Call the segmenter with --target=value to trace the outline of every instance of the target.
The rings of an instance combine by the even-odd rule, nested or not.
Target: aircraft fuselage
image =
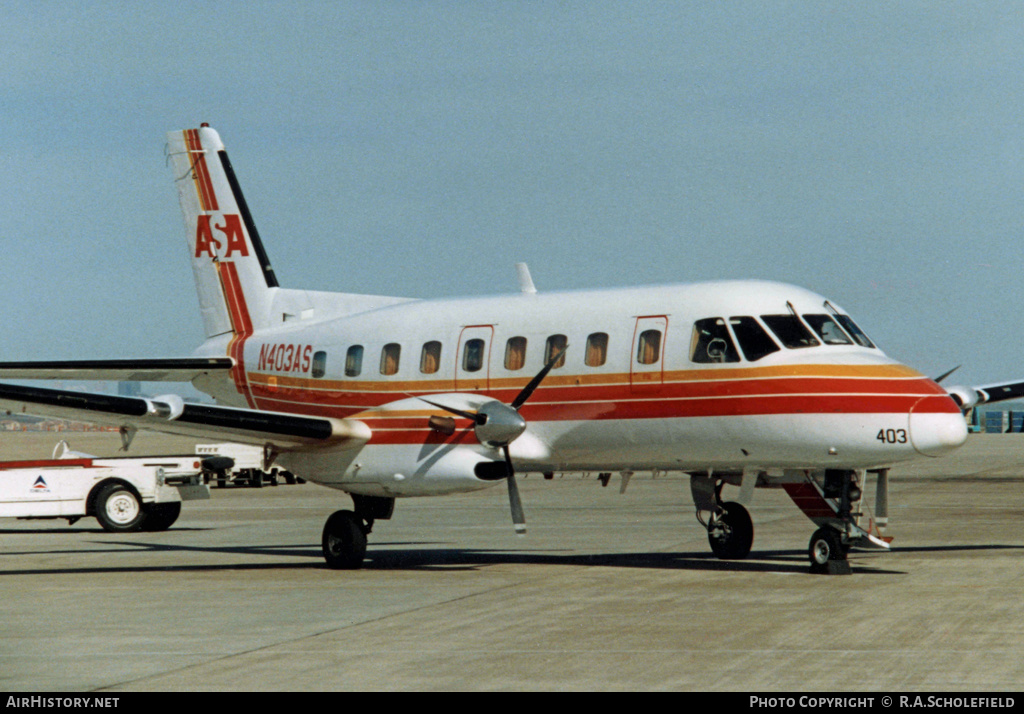
[[[272,411],[358,419],[374,431],[358,460],[341,464],[323,454],[284,455],[313,480],[350,491],[384,495],[424,495],[487,486],[467,466],[466,448],[485,459],[495,458],[495,451],[475,442],[470,421],[458,418],[454,434],[442,435],[427,420],[445,413],[415,397],[473,410],[486,398],[509,403],[560,346],[569,345],[564,357],[520,411],[530,430],[510,445],[517,471],[657,470],[740,472],[761,469],[865,469],[947,452],[965,441],[966,427],[960,411],[946,391],[925,376],[889,358],[853,327],[839,328],[843,313],[821,296],[799,287],[763,281],[730,281],[693,284],[404,302],[343,317],[324,318],[314,313],[224,344],[209,341],[202,354],[229,353],[238,361],[232,382],[197,383],[223,403]]]

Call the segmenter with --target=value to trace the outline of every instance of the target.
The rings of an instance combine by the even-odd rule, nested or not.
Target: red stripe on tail
[[[219,207],[213,187],[199,135],[199,130],[192,129],[185,132],[189,155],[193,170],[193,175],[203,211],[218,211]]]

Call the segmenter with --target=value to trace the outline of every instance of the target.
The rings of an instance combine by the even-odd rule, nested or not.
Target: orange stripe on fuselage
[[[520,410],[528,422],[591,420],[615,420],[778,415],[878,414],[939,413],[960,413],[943,388],[913,370],[897,365],[848,366],[844,365],[806,365],[718,370],[684,370],[666,373],[666,381],[658,391],[641,395],[631,389],[628,373],[620,374],[550,376]],[[396,411],[376,409],[403,397],[451,391],[450,380],[395,381],[326,381],[290,376],[256,373],[249,375],[249,386],[258,408],[312,415],[366,419],[375,433],[371,443],[421,443],[428,432],[427,418],[436,412],[427,408]],[[500,387],[479,394],[509,403],[524,385],[526,379],[496,379],[491,383]]]
[[[805,366],[796,373],[790,367],[724,370],[716,372],[703,370],[667,372],[664,383],[655,391],[638,395],[631,387],[628,374],[549,376],[527,405],[574,403],[685,401],[746,397],[829,396],[853,395],[899,397],[915,400],[925,397],[939,396],[948,399],[946,392],[926,378],[911,370],[886,365],[854,368],[820,365],[812,369]],[[320,380],[290,376],[253,373],[248,376],[255,397],[282,403],[292,403],[295,410],[310,406],[349,410],[378,407],[409,395],[422,395],[453,390],[451,380],[353,381]],[[526,379],[492,379],[492,388],[480,394],[510,403],[525,384]]]
[[[819,364],[748,368],[677,370],[665,372],[662,387],[669,388],[674,384],[688,384],[703,383],[718,384],[756,380],[825,380],[846,379],[861,382],[868,380],[882,380],[887,386],[901,380],[920,388],[922,383],[931,383],[931,393],[946,393],[919,373],[902,365],[839,365]],[[387,401],[391,401],[396,394],[458,391],[452,378],[440,379],[370,380],[357,379],[347,380],[314,379],[286,374],[252,372],[249,378],[255,383],[264,383],[272,376],[276,378],[278,386],[328,392],[389,395]],[[560,374],[553,372],[543,381],[542,389],[559,386],[576,388],[630,385],[629,373]],[[520,391],[534,375],[530,374],[519,377],[490,377],[491,394],[508,390]]]

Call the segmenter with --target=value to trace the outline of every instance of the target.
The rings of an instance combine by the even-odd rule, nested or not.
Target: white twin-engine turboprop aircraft
[[[748,502],[755,487],[782,488],[817,526],[808,550],[813,570],[841,566],[850,547],[889,547],[881,532],[887,509],[887,467],[899,462],[942,455],[962,445],[967,434],[962,407],[1024,394],[1024,381],[990,388],[945,390],[934,381],[884,355],[839,305],[802,288],[771,282],[743,281],[538,293],[524,265],[519,265],[520,293],[493,297],[429,300],[304,291],[279,287],[218,133],[207,126],[168,134],[168,155],[179,194],[207,340],[191,357],[176,359],[1,363],[0,378],[188,381],[217,400],[217,406],[185,403],[177,395],[143,399],[0,384],[0,409],[76,419],[119,426],[126,446],[138,428],[263,445],[266,458],[309,480],[351,494],[355,507],[334,513],[323,528],[323,554],[331,568],[359,568],[374,519],[390,519],[396,497],[443,495],[506,482],[516,531],[526,529],[514,472],[621,471],[625,482],[634,470],[687,472],[698,516],[707,529],[712,550],[721,558],[744,558],[751,549],[754,527],[745,506],[721,500],[723,484],[739,486],[739,501]],[[865,473],[877,473],[875,518],[869,518],[861,504]]]

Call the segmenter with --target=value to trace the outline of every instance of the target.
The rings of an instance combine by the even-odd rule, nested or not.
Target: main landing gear
[[[722,502],[720,493],[725,482],[714,478],[707,474],[691,474],[691,490],[697,510],[697,518],[707,528],[709,543],[714,554],[720,559],[737,560],[745,558],[750,552],[752,546],[754,531],[752,520],[748,511],[743,505],[735,502]],[[705,522],[702,513],[710,514]]]
[[[376,519],[388,520],[391,516],[394,508],[394,498],[363,496],[353,494],[354,510],[345,510],[337,511],[328,518],[322,533],[322,551],[328,567],[334,569],[358,569],[362,567],[367,547],[367,535],[372,531],[372,527]]]
[[[725,560],[737,560],[746,558],[752,546],[754,532],[752,520],[746,508],[737,502],[721,502],[707,523],[709,543],[714,554],[719,558]]]

